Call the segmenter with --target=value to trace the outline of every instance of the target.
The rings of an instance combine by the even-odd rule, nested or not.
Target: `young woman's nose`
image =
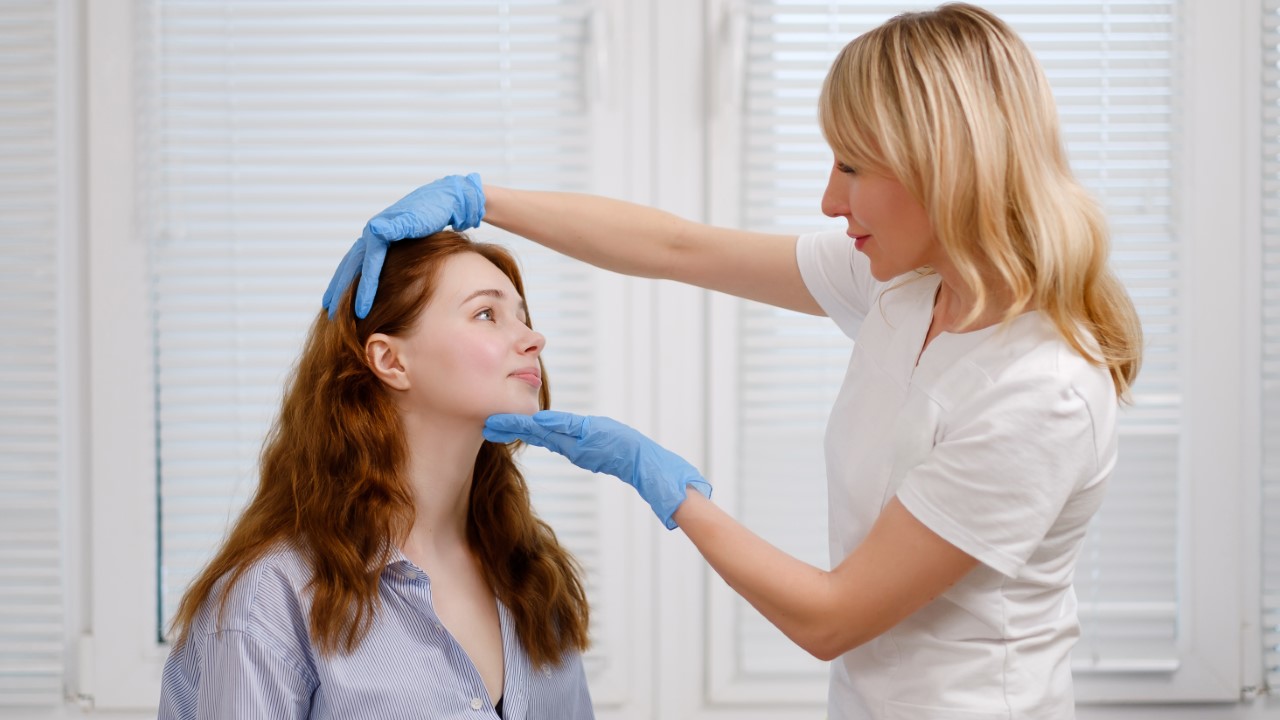
[[[528,331],[521,336],[519,343],[522,353],[531,354],[539,354],[545,346],[546,342],[545,336],[538,332],[528,328]]]
[[[845,175],[837,170],[833,165],[826,188],[821,200],[821,209],[824,215],[831,217],[837,217],[844,216],[849,214],[847,194],[847,180]]]

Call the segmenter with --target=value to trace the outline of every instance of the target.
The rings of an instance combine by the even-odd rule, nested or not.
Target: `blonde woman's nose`
[[[827,185],[821,200],[821,210],[827,217],[841,217],[849,214],[847,190],[847,181],[843,173],[841,173],[833,166]]]

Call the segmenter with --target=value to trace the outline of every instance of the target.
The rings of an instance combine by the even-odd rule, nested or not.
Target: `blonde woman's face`
[[[856,249],[869,257],[873,276],[878,280],[885,281],[927,265],[937,265],[941,248],[936,239],[925,209],[896,178],[851,167],[837,160],[833,165],[827,187],[822,199],[822,211],[826,216],[844,218],[848,224],[847,233],[853,239]]]
[[[408,399],[414,411],[482,422],[491,413],[532,414],[538,410],[541,381],[539,358],[546,339],[528,326],[525,305],[509,278],[487,259],[475,253],[463,252],[445,259],[437,274],[435,291],[408,334],[404,336],[403,358],[411,383]]]

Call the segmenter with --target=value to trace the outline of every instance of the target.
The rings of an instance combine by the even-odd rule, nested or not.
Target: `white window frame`
[[[64,635],[64,688],[78,688],[80,678],[79,640],[82,630],[82,619],[88,608],[84,581],[89,572],[84,551],[88,540],[83,529],[88,514],[87,443],[88,439],[86,357],[87,319],[82,311],[88,294],[85,287],[87,263],[83,250],[85,196],[81,178],[86,168],[82,117],[84,80],[84,51],[80,43],[83,11],[76,2],[61,0],[57,6],[57,36],[59,72],[58,123],[59,226],[55,234],[60,247],[58,331],[63,352],[60,407],[61,426],[62,528]]]
[[[155,638],[157,595],[156,573],[146,559],[156,557],[155,427],[152,340],[142,308],[149,308],[146,246],[135,231],[133,90],[134,12],[129,0],[86,3],[84,29],[87,43],[88,177],[87,237],[89,292],[88,315],[90,370],[91,599],[91,633],[84,654],[92,666],[82,676],[82,692],[92,695],[97,708],[139,708],[159,697],[159,676],[166,654]]]

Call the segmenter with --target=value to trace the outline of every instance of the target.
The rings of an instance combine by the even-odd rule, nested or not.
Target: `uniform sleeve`
[[[1051,529],[1071,495],[1107,472],[1100,462],[1091,410],[1079,392],[1056,377],[1025,379],[994,387],[958,409],[942,428],[942,436],[926,459],[907,473],[896,495],[910,513],[941,537],[1003,575],[1015,577]]]
[[[867,258],[855,250],[853,242],[844,231],[830,231],[801,236],[796,243],[797,261],[803,281],[810,293],[826,313],[848,337],[855,338],[862,321],[869,311],[881,286],[872,276]]]

